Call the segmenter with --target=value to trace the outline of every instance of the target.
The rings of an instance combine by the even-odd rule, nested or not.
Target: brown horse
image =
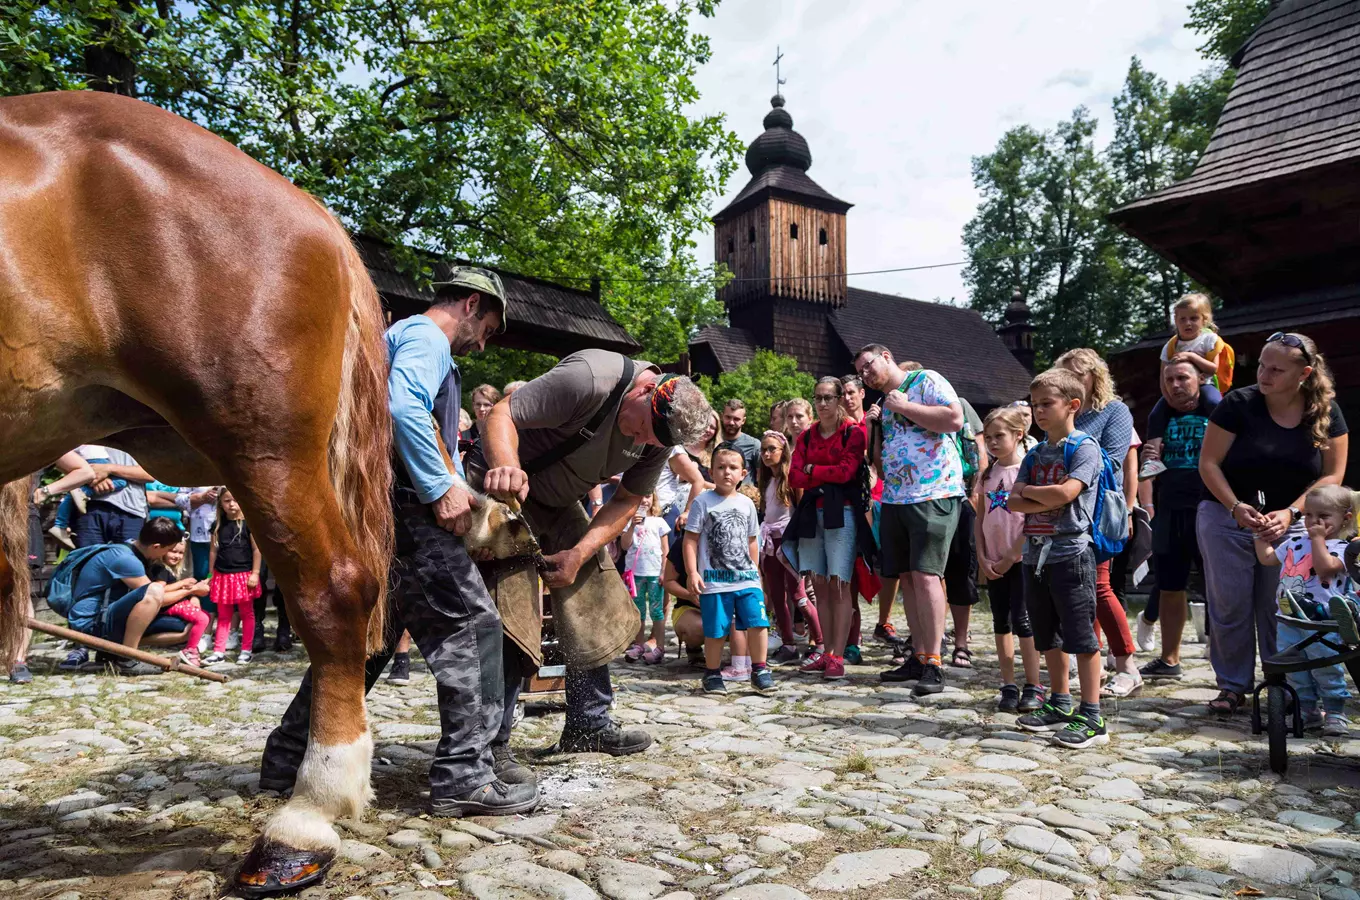
[[[340,843],[330,823],[337,817],[359,814],[368,799],[372,741],[366,724],[363,671],[367,646],[382,640],[380,585],[385,583],[391,545],[390,438],[382,309],[372,282],[341,225],[309,195],[208,131],[151,105],[111,94],[71,92],[0,99],[0,485],[0,652],[8,660],[20,634],[28,584],[25,537],[27,476],[81,442],[123,448],[160,479],[179,485],[226,484],[239,499],[311,658],[316,683],[311,738],[292,799],[270,819],[237,881],[247,891],[266,892],[317,880]]]

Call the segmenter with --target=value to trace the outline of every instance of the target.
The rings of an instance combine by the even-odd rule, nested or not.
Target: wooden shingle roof
[[[508,297],[509,311],[506,332],[493,340],[497,344],[540,352],[560,357],[582,349],[597,348],[632,354],[642,348],[610,315],[591,292],[567,287],[545,280],[520,275],[485,265],[500,275]],[[398,316],[421,312],[434,298],[433,291],[420,286],[397,266],[389,245],[375,238],[360,235],[355,238],[355,244],[386,305]],[[462,263],[432,260],[435,281],[446,278],[451,265]]]
[[[722,372],[729,372],[754,358],[755,352],[759,346],[753,336],[745,329],[727,326],[710,325],[701,329],[690,342],[691,347],[698,345],[706,345],[712,353]]]
[[[1173,198],[1226,189],[1360,155],[1360,3],[1355,0],[1286,0],[1276,7],[1233,59],[1240,69],[1210,142],[1190,177],[1131,203],[1125,209],[1158,203]]]
[[[1239,71],[1208,148],[1189,177],[1110,212],[1109,220],[1184,270],[1232,306],[1338,286],[1360,280],[1360,252],[1356,252],[1355,211],[1360,205],[1360,0],[1282,0],[1233,59]]]
[[[993,328],[975,310],[849,287],[846,304],[828,315],[833,329],[851,356],[868,343],[879,343],[888,347],[898,361],[913,360],[944,375],[959,394],[979,408],[991,408],[1028,396],[1031,375],[1006,348]]]

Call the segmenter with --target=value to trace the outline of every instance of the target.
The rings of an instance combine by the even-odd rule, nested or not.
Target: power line
[[[737,277],[726,281],[727,285],[748,282],[796,281],[826,278],[844,278],[928,270],[963,266],[975,263],[1005,260],[1068,250],[1078,249],[1078,245],[1063,246],[950,262],[925,264],[843,273],[833,273],[790,276],[759,276]],[[715,283],[716,279],[707,276],[679,278],[599,276],[600,282],[651,284],[696,284]],[[548,281],[568,281],[589,282],[593,279],[588,276],[526,276]]]

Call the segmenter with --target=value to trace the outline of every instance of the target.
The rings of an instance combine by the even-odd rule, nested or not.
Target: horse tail
[[[394,529],[391,501],[391,424],[387,391],[388,360],[384,336],[384,318],[378,293],[356,248],[338,222],[348,286],[349,315],[343,357],[342,381],[336,420],[329,443],[329,472],[347,528],[358,549],[360,561],[378,581],[379,597],[370,616],[367,639],[370,652],[378,652],[385,644],[387,574],[392,556]]]
[[[0,486],[0,586],[0,668],[14,660],[20,648],[25,630],[29,606],[30,576],[28,557],[28,502],[31,478],[26,477]]]

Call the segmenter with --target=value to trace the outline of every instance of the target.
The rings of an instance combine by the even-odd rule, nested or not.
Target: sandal
[[[1234,715],[1245,699],[1244,695],[1228,690],[1222,690],[1217,697],[1208,703],[1208,709],[1217,716],[1225,718]]]
[[[968,669],[973,668],[971,651],[967,648],[955,647],[953,653],[950,665],[953,667]]]

